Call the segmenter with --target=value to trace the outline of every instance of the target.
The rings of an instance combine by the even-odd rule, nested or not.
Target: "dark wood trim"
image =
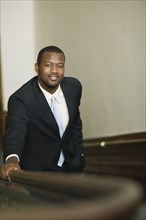
[[[1,111],[0,118],[0,140],[2,140],[4,133],[5,127],[5,123],[7,112],[5,111]]]
[[[84,148],[86,161],[84,172],[90,174],[88,173],[94,174],[121,176],[131,178],[139,182],[144,186],[145,186],[146,182],[146,171],[145,173],[146,167],[146,138],[141,138],[143,139],[132,139],[105,141],[106,140],[99,142],[86,143]]]
[[[124,134],[119,135],[107,136],[102,136],[94,138],[90,138],[84,139],[84,144],[86,145],[94,143],[100,143],[106,141],[104,142],[113,141],[132,140],[142,139],[146,139],[146,131],[141,131],[143,132],[139,132]]]

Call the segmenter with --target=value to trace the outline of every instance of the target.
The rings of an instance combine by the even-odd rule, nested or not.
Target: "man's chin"
[[[56,83],[57,82],[54,82],[47,84],[47,87],[50,88],[54,88],[58,87],[59,83],[58,82]]]
[[[51,80],[45,83],[48,85],[45,85],[49,87],[47,88],[57,88],[62,80],[63,79],[58,80],[53,80],[55,81]]]

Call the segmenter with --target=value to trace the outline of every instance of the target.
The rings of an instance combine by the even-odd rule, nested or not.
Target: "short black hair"
[[[43,48],[39,51],[37,59],[37,63],[40,64],[42,60],[43,56],[43,55],[45,52],[49,52],[62,53],[64,57],[64,61],[65,59],[65,55],[63,51],[58,47],[56,46],[48,46]]]

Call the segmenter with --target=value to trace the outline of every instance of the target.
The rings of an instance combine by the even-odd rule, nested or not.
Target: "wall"
[[[3,8],[2,36],[3,70],[4,98],[5,108],[8,95],[14,90],[23,82],[30,78],[34,74],[33,69],[34,60],[39,50],[46,45],[57,45],[63,49],[66,54],[66,75],[74,76],[80,79],[83,85],[83,94],[81,108],[81,112],[83,123],[84,138],[138,132],[145,130],[145,1],[38,1],[10,1],[2,4]]]
[[[145,130],[145,1],[54,1],[36,1],[35,4],[35,35],[36,50],[48,44],[55,44],[64,49],[67,58],[66,71],[66,75],[74,76],[79,78],[83,85],[83,96],[81,110],[83,121],[85,137],[93,137],[105,135],[111,135],[123,133],[129,133]]]
[[[1,61],[1,65],[3,93],[3,109],[7,111],[7,101],[9,96],[26,81],[34,75],[34,67],[33,69],[34,63],[34,20],[33,1],[11,1],[1,1]]]

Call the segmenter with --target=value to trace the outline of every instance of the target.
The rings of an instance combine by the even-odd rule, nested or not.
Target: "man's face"
[[[35,63],[35,70],[38,74],[38,78],[39,82],[44,89],[51,93],[54,93],[58,87],[64,76],[65,61],[62,53],[49,52],[45,52],[43,55],[43,56],[42,60],[40,64]]]

